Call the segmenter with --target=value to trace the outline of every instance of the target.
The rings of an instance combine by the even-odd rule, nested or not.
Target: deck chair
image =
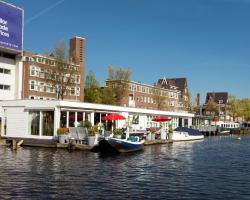
[[[81,144],[87,144],[88,142],[88,131],[86,127],[79,127],[78,126],[77,131],[79,142]]]
[[[78,143],[79,140],[77,132],[77,128],[75,127],[69,127],[69,139],[74,140],[76,144],[77,143]]]

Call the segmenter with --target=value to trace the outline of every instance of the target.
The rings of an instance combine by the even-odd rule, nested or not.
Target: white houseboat
[[[161,126],[167,127],[170,123],[173,129],[179,126],[183,126],[190,127],[192,124],[192,120],[193,114],[185,112],[173,112],[126,107],[115,106],[99,104],[85,103],[67,101],[45,100],[13,100],[11,101],[5,101],[1,102],[2,110],[1,136],[8,138],[17,138],[48,139],[53,139],[54,136],[57,136],[57,129],[61,127],[76,127],[81,121],[88,120],[93,124],[100,122],[102,117],[110,113],[118,113],[123,115],[127,119],[125,120],[116,121],[116,127],[120,128],[124,127],[128,127],[132,130],[145,130],[150,127],[159,127],[160,123],[152,121],[152,118],[158,115],[165,115],[171,117],[171,121],[165,123],[161,123]]]

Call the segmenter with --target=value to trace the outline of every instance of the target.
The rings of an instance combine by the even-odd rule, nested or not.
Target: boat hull
[[[128,140],[114,138],[111,138],[107,139],[107,142],[115,149],[119,152],[122,153],[137,151],[142,150],[144,146],[144,141],[137,142],[133,142]]]
[[[120,153],[124,153],[138,151],[143,149],[144,145],[144,140],[137,142],[133,142],[125,139],[111,138],[107,138],[100,140],[98,144],[93,150],[97,152],[110,153],[116,153],[114,152]]]
[[[187,134],[189,133],[183,132],[172,132],[174,133],[169,133],[169,139],[173,141],[186,141],[195,140],[199,140],[204,139],[204,136],[203,135],[191,136]]]
[[[169,139],[173,141],[184,141],[195,140],[199,140],[204,139],[204,135],[202,134],[197,130],[189,128],[183,127],[179,127],[175,129],[176,130],[172,132],[174,133],[169,133]]]

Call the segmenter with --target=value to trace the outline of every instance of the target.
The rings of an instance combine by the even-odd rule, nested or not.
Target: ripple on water
[[[42,148],[30,148],[26,147],[14,152],[7,148],[0,147],[0,199],[11,199],[15,198],[22,199],[96,199],[184,199],[250,199],[249,185],[250,177],[250,137],[248,136],[239,141],[234,140],[232,137],[217,137],[207,138],[203,141],[183,142],[162,145],[146,146],[143,151],[130,154],[104,156],[96,153],[76,151],[72,153],[62,150],[58,150]]]

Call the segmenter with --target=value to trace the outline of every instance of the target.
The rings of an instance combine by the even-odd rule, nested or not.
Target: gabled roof
[[[162,85],[162,87],[166,88],[170,88],[172,86],[179,87],[177,88],[183,92],[186,87],[187,89],[187,79],[185,78],[165,78],[165,77],[162,79],[158,79],[158,84]]]
[[[216,103],[225,104],[227,103],[228,99],[228,92],[208,92],[206,96],[206,102],[204,103],[207,103],[210,98],[214,98],[213,99]]]

